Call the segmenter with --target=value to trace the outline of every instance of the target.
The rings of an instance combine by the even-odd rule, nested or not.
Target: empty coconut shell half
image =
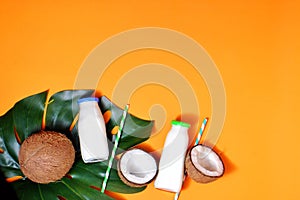
[[[63,134],[57,132],[51,131],[42,131],[33,134],[26,139],[24,141],[21,145],[19,153],[19,160],[20,168],[24,175],[33,182],[45,184],[56,181],[62,178],[71,168],[74,162],[75,156],[75,151],[71,141]]]
[[[199,183],[208,183],[213,181],[223,176],[224,172],[224,165],[220,157],[214,150],[209,147],[202,145],[196,145],[190,149],[187,155],[185,163],[187,174],[195,181]]]
[[[140,149],[134,148],[123,153],[120,158],[118,162],[118,174],[121,180],[127,185],[133,187],[142,187],[148,185],[155,177],[157,173],[157,165],[156,161],[153,156],[146,152]]]

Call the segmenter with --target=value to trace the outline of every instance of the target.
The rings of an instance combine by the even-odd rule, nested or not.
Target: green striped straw
[[[205,117],[201,125],[200,130],[197,136],[196,140],[194,144],[194,146],[198,144],[199,143],[205,128],[208,120],[207,116],[206,119]],[[180,193],[180,191],[176,193],[174,199],[174,200],[178,200]],[[185,181],[186,175],[186,171],[185,171],[183,179],[183,183]]]
[[[119,141],[121,137],[121,132],[122,132],[126,117],[129,108],[129,104],[127,104],[124,109],[120,124],[114,144],[114,145],[109,161],[105,176],[104,180],[102,184],[101,193],[105,193],[103,192],[105,191],[109,176],[113,162],[115,156]]]

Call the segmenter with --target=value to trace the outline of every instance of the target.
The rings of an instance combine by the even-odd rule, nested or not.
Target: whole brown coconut
[[[75,156],[75,151],[71,141],[64,135],[60,133],[52,131],[41,131],[30,136],[22,143],[20,148],[19,155],[19,160],[20,168],[24,175],[33,182],[45,184],[56,181],[62,178],[71,168],[74,162]]]
[[[185,163],[187,174],[195,181],[199,183],[208,183],[213,181],[223,176],[224,172],[224,166],[223,162],[217,153],[212,149],[206,146],[202,145],[196,145],[190,149],[187,155]]]

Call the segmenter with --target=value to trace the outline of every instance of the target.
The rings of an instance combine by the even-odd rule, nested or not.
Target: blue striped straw
[[[199,132],[194,145],[197,145],[199,143],[205,128],[208,120],[207,116],[203,121]]]
[[[114,144],[114,145],[109,161],[105,176],[104,180],[102,184],[101,193],[104,193],[108,180],[110,172],[113,162],[115,156],[119,141],[121,137],[121,132],[122,132],[126,117],[129,108],[129,104],[127,104],[124,109],[120,124]]]
[[[205,117],[200,128],[200,130],[197,136],[196,140],[194,144],[194,146],[199,144],[201,138],[206,126],[208,120],[207,116],[206,119]],[[178,200],[180,193],[180,191],[176,193],[174,197],[174,200]],[[186,170],[184,173],[183,182],[185,181],[186,175]]]

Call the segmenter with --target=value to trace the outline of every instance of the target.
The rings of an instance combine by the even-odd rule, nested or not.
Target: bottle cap
[[[90,101],[94,101],[99,102],[99,98],[95,97],[89,97],[85,98],[82,98],[77,101],[79,104],[85,102]]]
[[[180,121],[172,120],[171,124],[174,125],[179,125],[180,126],[189,128],[191,125],[188,123]]]

